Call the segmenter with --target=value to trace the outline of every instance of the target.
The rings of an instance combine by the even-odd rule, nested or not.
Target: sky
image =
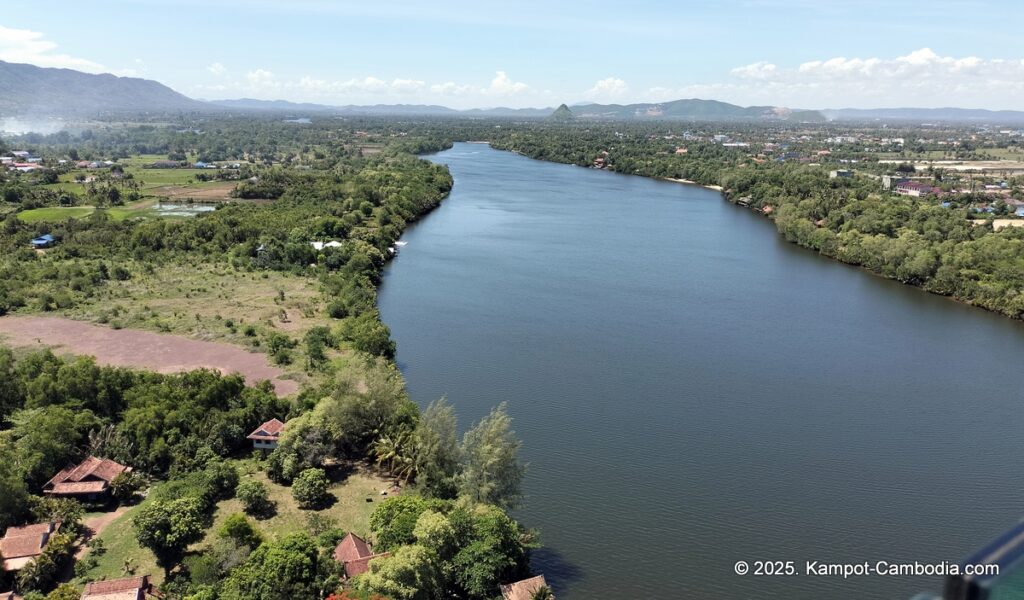
[[[252,98],[333,104],[438,104],[453,107],[546,107],[592,101],[604,103],[656,102],[682,98],[715,99],[743,105],[771,105],[797,108],[958,107],[1024,110],[1024,13],[1017,0],[753,0],[539,1],[495,2],[491,0],[184,0],[105,0],[101,3],[34,0],[0,12],[0,60],[155,79],[190,97],[203,99]]]

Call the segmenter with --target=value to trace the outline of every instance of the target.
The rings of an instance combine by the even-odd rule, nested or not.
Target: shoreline
[[[724,187],[717,185],[704,185],[691,180],[678,178],[662,177],[661,180],[695,186],[719,192],[724,192]]]

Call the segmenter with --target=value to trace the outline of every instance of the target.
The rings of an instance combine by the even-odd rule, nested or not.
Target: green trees
[[[292,484],[292,494],[301,508],[315,508],[324,504],[330,497],[328,491],[329,481],[323,469],[311,468],[303,471],[296,477]]]
[[[518,461],[518,451],[521,445],[511,428],[511,420],[503,403],[496,408],[476,426],[465,433],[462,444],[462,468],[458,482],[460,495],[478,503],[492,504],[505,508],[510,508],[516,505],[521,495],[520,487],[525,469]]]
[[[272,505],[269,499],[267,488],[262,482],[254,479],[245,479],[239,483],[236,489],[236,496],[242,501],[244,510],[248,514],[256,516],[264,515],[272,509]]]
[[[514,580],[526,574],[527,548],[524,542],[529,536],[499,507],[482,505],[471,506],[463,503],[403,496],[389,499],[375,510],[371,518],[371,526],[378,540],[378,550],[387,549],[393,551],[393,557],[370,562],[370,573],[357,579],[357,587],[363,590],[397,598],[430,598],[438,590],[464,598],[475,599],[491,598],[498,594],[499,584]]]
[[[336,564],[320,552],[315,543],[306,534],[291,534],[277,541],[264,543],[257,548],[245,563],[233,570],[225,582],[219,596],[223,600],[277,600],[283,598],[322,598],[338,582],[335,574]]]
[[[230,539],[239,547],[245,546],[251,549],[258,547],[262,541],[262,536],[259,532],[246,517],[244,514],[236,513],[229,516],[223,523],[218,531],[218,537],[223,538]]]
[[[188,546],[202,538],[204,527],[204,509],[201,501],[194,497],[185,497],[172,500],[156,500],[140,508],[133,519],[133,524],[138,542],[153,552],[159,564],[168,570],[179,562]]]
[[[455,493],[455,476],[459,465],[460,453],[457,438],[457,421],[453,407],[443,398],[430,404],[422,413],[413,434],[414,453],[413,457],[417,483],[431,495],[444,498],[453,497]]]

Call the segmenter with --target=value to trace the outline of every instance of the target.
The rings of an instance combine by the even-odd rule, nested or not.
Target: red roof
[[[261,425],[247,437],[247,439],[258,440],[277,440],[286,423],[274,418]]]
[[[80,600],[93,600],[105,599],[118,600],[132,598],[141,599],[148,595],[155,595],[147,575],[139,577],[135,577],[91,582],[86,585]]]
[[[3,570],[16,570],[22,568],[32,559],[40,555],[48,542],[51,534],[57,532],[60,527],[60,523],[44,523],[38,524],[8,528],[0,542],[0,555],[3,559]]]
[[[372,559],[387,557],[389,553],[374,554],[365,540],[352,533],[348,533],[335,548],[333,556],[336,561],[343,564],[346,575],[350,578],[369,571],[369,563]]]
[[[45,486],[52,486],[59,483],[74,483],[86,481],[103,481],[110,483],[118,475],[132,469],[108,459],[101,459],[90,455],[78,465],[67,467],[52,478]]]

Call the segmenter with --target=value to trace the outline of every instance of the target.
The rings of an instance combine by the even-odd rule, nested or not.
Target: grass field
[[[234,269],[228,265],[199,262],[191,264],[168,264],[149,271],[140,265],[127,265],[133,276],[127,281],[110,281],[95,294],[72,309],[62,312],[63,316],[121,327],[172,333],[209,341],[224,341],[257,351],[264,350],[262,342],[270,332],[279,332],[299,341],[309,329],[318,326],[332,327],[337,323],[323,312],[318,281],[314,278],[272,271],[252,272]],[[322,375],[318,372],[306,373],[300,347],[296,349],[293,364],[282,366],[290,378],[302,383],[315,382]],[[342,360],[353,353],[344,351],[331,353],[332,360]],[[247,335],[247,327],[252,327],[254,335]]]
[[[328,519],[336,526],[365,537],[369,534],[369,516],[383,498],[379,492],[388,486],[386,481],[370,473],[357,471],[332,483],[328,490],[335,499],[331,506],[318,511],[309,511],[298,508],[288,488],[270,482],[262,472],[257,472],[254,460],[237,461],[242,479],[255,478],[267,486],[270,499],[275,503],[276,513],[271,517],[253,522],[265,538],[272,540],[288,533],[308,530],[308,515],[317,514]],[[130,565],[136,575],[150,574],[156,584],[162,582],[164,575],[151,551],[141,547],[136,540],[131,520],[141,507],[152,501],[147,499],[111,524],[98,536],[106,550],[95,557],[98,564],[74,580],[78,584],[99,579],[111,579],[125,576],[125,566]],[[233,499],[220,502],[213,516],[213,522],[202,541],[192,546],[191,551],[196,551],[212,543],[220,526],[228,516],[243,511],[240,500]]]
[[[290,488],[271,482],[262,471],[257,471],[253,461],[245,461],[239,465],[243,481],[250,478],[260,481],[267,487],[269,497],[275,507],[274,514],[269,518],[253,521],[265,538],[272,540],[292,532],[308,530],[307,518],[312,513],[331,520],[335,526],[365,538],[369,536],[369,517],[375,507],[386,497],[379,493],[390,486],[388,481],[364,470],[352,472],[332,482],[329,492],[334,499],[331,505],[321,510],[313,511],[300,509],[292,496]],[[213,541],[220,526],[232,514],[244,512],[242,504],[237,498],[220,502],[214,516],[214,522],[205,539],[198,546],[207,545]]]
[[[96,209],[91,206],[80,206],[78,207],[47,207],[29,210],[18,213],[18,219],[26,223],[49,222],[58,222],[70,219],[82,218],[91,215]]]

